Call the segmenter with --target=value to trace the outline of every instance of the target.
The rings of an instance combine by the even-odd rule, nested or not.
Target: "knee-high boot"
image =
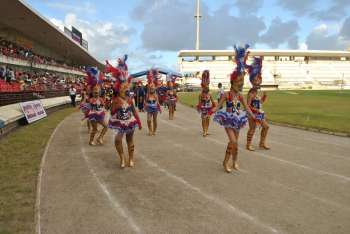
[[[151,120],[147,120],[147,124],[149,132],[150,137],[153,133],[152,125],[152,121]]]
[[[238,170],[238,168],[239,170],[237,161],[238,157],[238,148],[237,141],[236,143],[232,143],[232,153],[233,169]]]
[[[251,145],[255,131],[255,127],[253,128],[249,128],[248,132],[247,133],[247,138],[246,149],[250,151],[254,151],[254,149]]]
[[[209,127],[210,121],[210,117],[207,117],[206,120],[206,137],[208,134]]]
[[[106,133],[108,129],[107,127],[103,127],[103,128],[97,140],[98,144],[99,144],[103,145],[104,143],[103,138]]]
[[[89,120],[87,118],[87,123],[88,133],[91,133],[91,124]]]
[[[157,128],[157,120],[155,119],[153,119],[153,135],[155,135]]]
[[[119,155],[120,159],[120,166],[121,168],[125,168],[125,158],[124,154],[123,149],[122,141],[118,142],[116,142],[115,145],[115,147]]]
[[[89,144],[90,145],[92,146],[95,145],[94,140],[95,135],[97,131],[94,129],[92,129],[90,133]]]
[[[266,139],[269,127],[267,126],[265,127],[263,127],[261,131],[261,135],[259,147],[263,149],[268,150],[271,148],[267,146],[266,143]]]
[[[231,143],[228,143],[226,151],[225,156],[223,163],[224,169],[227,173],[229,173],[233,170],[232,169],[229,165],[228,163],[230,158],[231,158],[233,147],[233,143],[229,142]]]
[[[128,148],[129,159],[128,164],[129,167],[134,167],[134,151],[135,147],[132,141],[131,142],[127,142]]]

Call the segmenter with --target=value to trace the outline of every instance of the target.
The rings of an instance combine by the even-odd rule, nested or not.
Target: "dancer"
[[[197,107],[198,111],[201,113],[202,125],[203,133],[203,137],[205,137],[208,135],[208,131],[210,122],[210,117],[212,114],[212,110],[215,106],[215,103],[210,93],[209,94],[209,89],[208,87],[204,87],[202,90],[201,94],[199,96],[199,101]]]
[[[151,82],[152,83],[154,84],[156,88],[160,86],[160,80],[161,76],[158,70],[154,68],[152,68],[148,71],[147,76],[147,80],[148,86]],[[148,88],[149,90],[149,87]]]
[[[83,122],[86,118],[87,125],[89,135],[91,130],[91,125],[89,119],[88,121],[89,105],[89,95],[86,87],[84,87],[81,93],[81,100],[79,108],[82,112],[84,116],[82,120]]]
[[[210,117],[212,114],[212,108],[216,107],[215,106],[215,103],[209,91],[210,78],[210,74],[208,70],[204,70],[202,74],[202,80],[201,87],[202,85],[202,90],[201,94],[199,94],[197,109],[201,114],[202,124],[203,133],[203,137],[206,137],[208,134],[208,130],[210,122]]]
[[[106,102],[105,106],[107,110],[110,110],[111,106],[111,102],[113,98],[114,93],[113,88],[111,85],[108,85],[106,88],[106,92],[105,99],[106,97]]]
[[[214,121],[218,123],[224,127],[229,140],[226,151],[225,157],[223,162],[224,170],[229,173],[232,171],[232,168],[238,170],[238,165],[237,161],[238,153],[238,142],[239,132],[242,127],[244,127],[247,121],[247,112],[249,115],[253,115],[251,111],[244,100],[243,96],[240,92],[242,89],[244,82],[245,71],[240,62],[242,56],[247,57],[247,55],[244,51],[244,53],[236,54],[235,59],[237,65],[235,69],[230,76],[230,82],[231,86],[229,91],[222,97],[217,107],[213,108],[213,112],[216,112],[218,107],[222,106],[226,101],[226,111],[220,110],[216,113],[214,117]],[[233,162],[232,167],[228,164],[231,157]],[[241,104],[247,110],[245,111],[241,110]]]
[[[124,56],[124,59],[119,59],[119,63],[117,69],[110,65],[107,60],[106,72],[111,73],[116,78],[116,82],[114,88],[114,96],[112,100],[111,115],[108,126],[115,131],[115,147],[117,151],[120,158],[120,167],[125,168],[126,164],[123,147],[122,141],[125,134],[128,150],[129,159],[127,165],[130,167],[134,167],[134,139],[133,141],[135,127],[138,127],[141,131],[141,122],[137,112],[134,106],[132,99],[129,95],[129,85],[132,78],[128,76],[128,72],[127,68],[126,61],[127,56]]]
[[[167,101],[169,112],[169,120],[173,120],[174,118],[174,114],[176,106],[177,98],[177,96],[175,88],[174,89],[176,77],[169,73],[167,76],[167,84],[168,88],[167,93]]]
[[[266,93],[261,91],[260,86],[262,82],[261,70],[262,68],[262,59],[259,57],[254,57],[253,63],[251,65],[247,65],[249,76],[250,81],[253,87],[249,90],[248,95],[247,102],[254,115],[255,118],[248,117],[249,125],[249,129],[247,135],[247,140],[246,149],[250,151],[254,151],[255,150],[251,145],[253,137],[255,132],[256,126],[261,125],[261,130],[259,148],[267,150],[271,149],[266,144],[266,139],[269,127],[269,126],[265,118],[265,114],[262,108],[262,104],[266,101],[267,96]]]
[[[94,141],[95,136],[98,130],[98,124],[102,125],[103,129],[102,129],[100,134],[97,139],[97,143],[98,144],[103,145],[103,138],[107,131],[107,126],[105,122],[105,113],[104,106],[105,104],[103,98],[100,97],[100,87],[103,81],[103,74],[96,67],[90,67],[86,69],[87,75],[86,79],[87,83],[87,88],[90,92],[90,96],[88,100],[88,107],[89,111],[87,113],[87,118],[91,125],[92,129],[90,133],[89,145],[93,146],[96,145]]]
[[[210,74],[209,70],[204,70],[202,74],[201,85],[202,88],[209,87],[210,83]]]
[[[93,87],[92,92],[91,98],[89,98],[89,111],[87,115],[88,120],[90,123],[92,127],[92,129],[90,133],[89,145],[93,146],[96,145],[95,141],[94,143],[94,138],[97,132],[97,130],[98,124],[102,125],[103,129],[102,129],[100,134],[97,139],[97,144],[98,144],[103,145],[103,138],[107,131],[107,125],[105,122],[105,115],[104,104],[105,104],[103,100],[99,95],[100,95],[100,87],[97,85]]]
[[[161,112],[160,104],[159,103],[158,96],[156,92],[156,85],[152,82],[150,82],[148,88],[149,86],[147,93],[145,101],[145,105],[147,114],[147,123],[149,131],[149,136],[155,136],[157,127],[157,120],[158,112]]]

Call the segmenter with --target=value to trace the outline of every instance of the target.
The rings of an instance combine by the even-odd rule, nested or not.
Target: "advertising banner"
[[[38,120],[43,118],[47,116],[47,115],[43,106],[40,100],[34,100],[36,101],[32,101],[24,102],[20,103],[21,108],[29,124],[30,123],[31,123]]]
[[[79,43],[81,46],[82,44],[82,33],[74,27],[72,25],[72,32],[71,30],[72,34],[72,39]]]

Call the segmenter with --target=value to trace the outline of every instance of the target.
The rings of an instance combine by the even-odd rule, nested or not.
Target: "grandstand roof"
[[[64,56],[64,57],[68,57],[75,63],[79,65],[96,66],[102,68],[102,64],[86,50],[66,35],[47,19],[42,16],[35,10],[22,0],[1,0],[1,12],[0,23],[9,28],[12,28],[30,38],[32,38],[39,43]]]
[[[250,55],[255,56],[305,56],[326,57],[350,57],[350,51],[340,51],[318,50],[264,50],[252,49],[248,51],[250,51]],[[200,56],[229,56],[234,55],[234,50],[180,50],[178,54],[179,57]]]

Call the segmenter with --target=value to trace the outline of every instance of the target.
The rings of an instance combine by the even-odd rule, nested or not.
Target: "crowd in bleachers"
[[[53,72],[41,71],[29,71],[17,70],[8,66],[0,66],[0,92],[9,92],[32,91],[42,91],[63,90],[67,90],[71,84],[74,84],[78,90],[82,85],[82,78],[78,78],[73,76],[62,75],[58,73]]]
[[[79,71],[83,71],[85,69],[82,67],[75,67],[66,65],[64,62],[56,60],[55,59],[34,53],[30,48],[25,48],[13,42],[0,38],[0,54],[4,55],[5,56],[14,58],[28,61],[35,64],[41,64],[48,65],[65,68],[67,69]]]

